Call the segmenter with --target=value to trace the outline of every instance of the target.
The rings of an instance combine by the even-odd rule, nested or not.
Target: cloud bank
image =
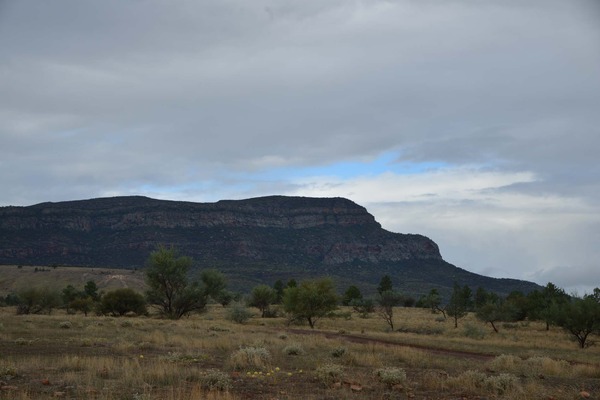
[[[600,8],[595,1],[480,1],[454,0],[274,1],[252,2],[236,0],[121,2],[60,0],[50,3],[26,0],[0,2],[0,205],[27,205],[32,203],[128,194],[201,201],[279,194],[347,197],[367,207],[387,230],[427,234],[439,244],[446,260],[477,273],[555,283],[580,292],[599,285],[600,194],[598,152],[600,148]]]

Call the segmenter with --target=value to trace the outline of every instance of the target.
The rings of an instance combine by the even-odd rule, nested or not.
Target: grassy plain
[[[364,319],[346,309],[340,309],[338,317],[319,320],[313,332],[305,326],[287,326],[284,318],[261,319],[257,315],[241,326],[226,319],[227,309],[212,304],[206,313],[175,321],[146,317],[119,318],[75,315],[66,315],[61,310],[49,315],[16,315],[13,308],[0,308],[0,399],[41,399],[56,398],[79,399],[351,399],[577,399],[589,393],[589,398],[600,398],[600,347],[592,347],[582,350],[556,327],[547,332],[542,324],[532,323],[504,324],[497,335],[471,315],[461,320],[458,329],[427,310],[398,308],[394,319],[399,330],[387,333],[384,321],[374,314]]]

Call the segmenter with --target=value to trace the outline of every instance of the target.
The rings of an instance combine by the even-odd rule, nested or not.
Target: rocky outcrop
[[[120,197],[56,203],[44,203],[28,207],[0,207],[0,264],[47,264],[52,263],[101,266],[142,266],[150,251],[159,245],[174,245],[201,263],[227,262],[234,263],[256,262],[306,266],[331,265],[353,262],[379,263],[415,259],[441,259],[438,247],[432,240],[420,235],[406,235],[385,231],[366,209],[349,200],[341,198],[312,198],[273,196],[245,200],[210,203],[197,203],[156,200],[143,197]]]

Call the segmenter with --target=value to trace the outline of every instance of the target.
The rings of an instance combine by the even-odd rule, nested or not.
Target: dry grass
[[[317,328],[328,336],[297,333],[286,328],[284,318],[262,319],[255,317],[242,326],[226,320],[226,310],[219,306],[211,306],[207,313],[176,321],[147,318],[116,318],[57,314],[48,316],[16,316],[10,308],[0,309],[0,380],[7,389],[0,391],[1,399],[43,399],[55,397],[107,399],[218,399],[370,398],[374,399],[413,395],[419,398],[474,398],[478,396],[501,399],[554,398],[558,400],[577,398],[579,391],[585,389],[595,398],[600,397],[600,347],[581,350],[559,329],[545,330],[541,324],[517,324],[496,334],[470,316],[461,321],[457,330],[450,322],[436,322],[437,315],[418,309],[399,309],[394,316],[402,332],[385,333],[386,324],[377,317],[321,320]],[[469,338],[462,327],[468,322],[488,331],[483,339]],[[489,357],[462,356],[458,351],[497,355]],[[361,388],[360,394],[352,393],[351,385]],[[69,321],[69,329],[60,327]]]

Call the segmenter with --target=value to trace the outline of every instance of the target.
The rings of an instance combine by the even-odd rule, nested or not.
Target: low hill
[[[141,292],[145,290],[144,273],[134,270],[80,267],[49,267],[29,266],[1,265],[0,270],[0,298],[24,288],[45,286],[59,291],[70,284],[81,291],[88,281],[94,281],[100,291],[105,291],[122,288],[131,288]]]
[[[160,245],[175,246],[184,254],[193,257],[197,268],[218,268],[226,274],[233,288],[244,291],[258,283],[272,284],[276,280],[300,279],[326,275],[332,276],[341,288],[356,284],[367,292],[373,292],[381,277],[386,274],[392,277],[395,287],[409,294],[417,295],[435,288],[447,294],[455,281],[475,288],[479,286],[504,294],[514,290],[529,291],[539,286],[534,283],[510,279],[496,279],[475,274],[447,263],[442,258],[437,244],[423,235],[394,233],[385,230],[365,208],[347,199],[273,196],[242,200],[225,200],[214,203],[197,203],[159,200],[135,196],[40,204],[26,207],[0,207],[0,264],[27,265],[63,265],[93,267],[142,268],[151,251]]]

